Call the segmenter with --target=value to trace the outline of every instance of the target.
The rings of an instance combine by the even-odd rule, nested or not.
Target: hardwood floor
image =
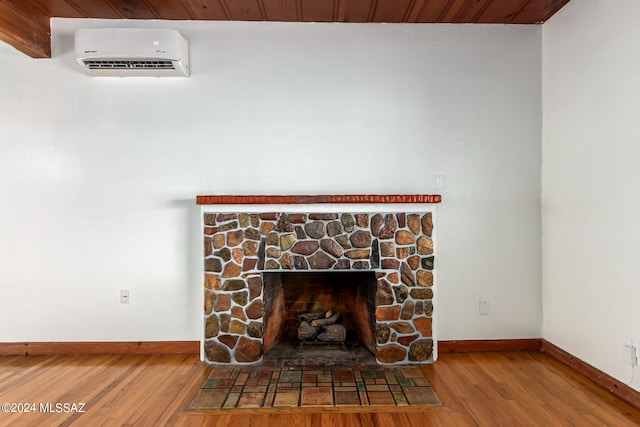
[[[232,412],[186,412],[186,406],[208,374],[210,368],[202,364],[195,355],[27,356],[0,356],[0,403],[15,403],[14,409],[35,409],[28,413],[0,413],[0,425],[25,426],[215,426],[228,427],[299,426],[312,427],[329,426],[346,427],[369,426],[391,427],[426,426],[640,426],[640,410],[620,400],[581,375],[546,354],[538,352],[444,353],[434,365],[426,365],[421,368],[444,403],[442,407],[424,409],[408,408],[391,412],[383,408],[346,409],[342,408],[310,409],[236,410]],[[79,409],[84,403],[83,412],[72,412]]]

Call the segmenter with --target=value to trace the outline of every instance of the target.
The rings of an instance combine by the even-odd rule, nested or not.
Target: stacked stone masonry
[[[260,361],[263,354],[262,340],[264,312],[262,271],[301,271],[370,270],[376,272],[377,284],[375,320],[376,356],[380,363],[427,363],[432,361],[433,341],[432,335],[434,247],[432,213],[276,213],[204,213],[205,358],[209,363],[251,363]]]

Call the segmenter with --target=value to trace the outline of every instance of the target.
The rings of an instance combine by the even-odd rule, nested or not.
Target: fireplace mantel
[[[250,205],[257,204],[320,204],[324,203],[337,204],[387,204],[406,203],[410,204],[419,203],[440,203],[442,199],[441,195],[413,194],[405,195],[201,195],[197,196],[196,201],[198,205],[244,204]]]

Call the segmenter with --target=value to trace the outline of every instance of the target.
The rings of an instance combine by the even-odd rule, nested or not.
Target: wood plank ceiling
[[[0,39],[33,58],[47,58],[51,56],[50,43],[50,17],[74,18],[201,20],[308,22],[390,23],[472,23],[495,24],[538,24],[544,22],[571,0],[0,0]]]

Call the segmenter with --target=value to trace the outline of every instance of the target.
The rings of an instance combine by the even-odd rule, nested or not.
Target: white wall
[[[544,338],[627,384],[632,376],[632,367],[623,363],[622,348],[628,334],[640,337],[640,272],[638,265],[640,250],[640,197],[638,193],[640,148],[640,28],[636,19],[640,14],[640,2],[633,0],[583,0],[571,2],[543,26],[543,95],[544,103],[542,216],[543,220],[543,286]],[[640,378],[637,374],[633,387],[640,391]]]
[[[510,338],[541,336],[540,253],[541,28],[533,26],[369,25],[194,22],[110,22],[57,19],[53,21],[53,60],[34,60],[0,44],[0,203],[0,287],[0,325],[0,341],[195,340],[201,338],[199,212],[193,200],[197,194],[434,193],[434,174],[446,175],[444,202],[438,209],[438,319],[440,339]],[[168,26],[179,29],[190,42],[192,77],[180,79],[89,78],[74,63],[72,33],[76,28],[107,25]],[[478,298],[490,299],[492,315],[478,316]],[[131,289],[131,305],[119,305],[120,288]]]

